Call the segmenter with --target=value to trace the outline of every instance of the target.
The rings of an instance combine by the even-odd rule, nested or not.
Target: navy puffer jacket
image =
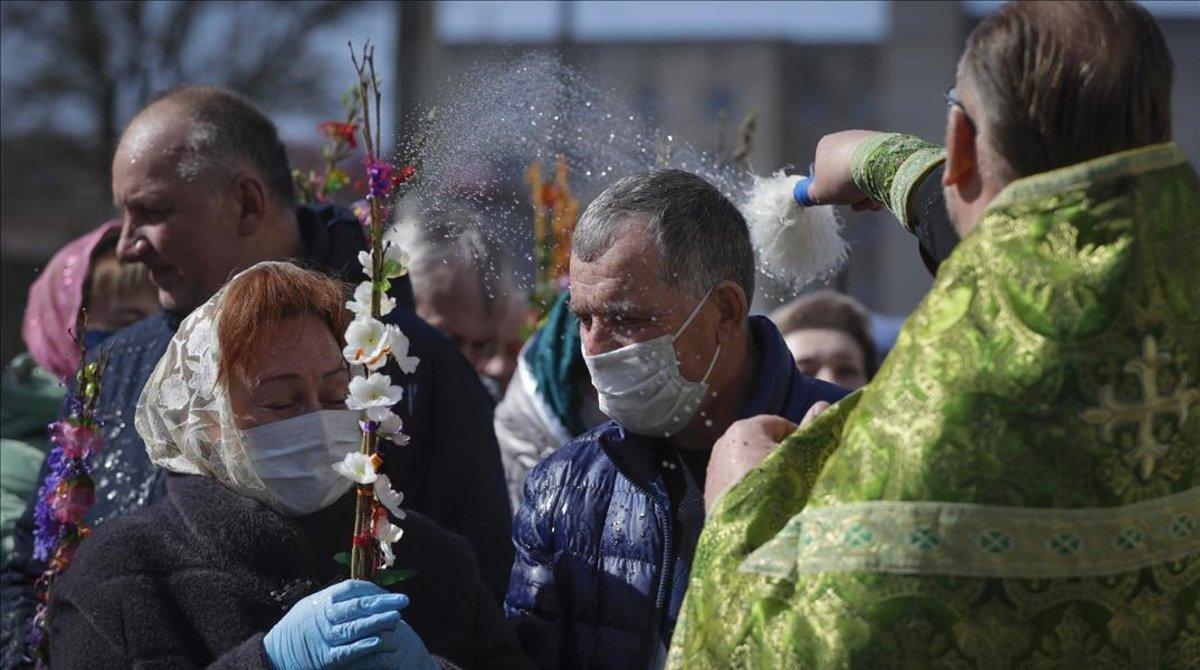
[[[525,480],[525,499],[514,521],[514,541],[517,553],[505,605],[526,650],[543,667],[636,669],[661,664],[689,578],[691,558],[703,523],[702,481],[673,506],[662,469],[683,473],[689,470],[664,440],[635,435],[610,420],[575,439],[534,468]],[[740,418],[773,413],[798,422],[813,403],[823,400],[833,402],[847,394],[843,389],[800,374],[777,329],[764,317],[751,317],[751,329],[762,352],[755,394],[740,413]]]

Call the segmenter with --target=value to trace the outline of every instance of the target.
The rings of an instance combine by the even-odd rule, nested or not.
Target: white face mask
[[[721,349],[719,343],[702,381],[691,382],[681,375],[673,341],[688,327],[711,293],[710,289],[676,332],[594,356],[583,355],[599,397],[599,405],[602,412],[633,433],[658,437],[670,437],[688,425],[698,410],[708,389],[707,380],[715,365]]]
[[[316,512],[333,503],[351,488],[354,482],[336,472],[332,466],[360,448],[362,433],[359,424],[359,412],[348,410],[321,410],[243,430],[248,457],[254,470],[282,511],[291,516],[302,516]]]

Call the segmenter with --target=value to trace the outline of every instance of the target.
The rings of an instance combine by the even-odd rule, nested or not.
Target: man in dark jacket
[[[92,526],[142,507],[162,495],[163,474],[150,464],[132,419],[141,390],[182,318],[209,297],[233,274],[262,260],[291,258],[354,282],[360,280],[357,253],[366,247],[361,225],[349,211],[331,206],[296,206],[287,155],[272,123],[248,102],[225,90],[190,86],[172,92],[144,109],[128,126],[113,160],[114,197],[125,217],[118,250],[124,260],[146,264],[165,310],[110,337],[98,411],[108,424],[107,444],[95,471],[96,501],[87,518]],[[397,378],[406,390],[399,412],[413,441],[387,455],[384,466],[410,507],[470,540],[487,587],[498,597],[503,595],[511,562],[510,521],[504,478],[492,425],[491,402],[473,370],[454,345],[414,315],[409,285],[402,283],[398,308],[384,319],[398,326],[410,339],[412,353],[422,360],[415,374]],[[2,666],[21,666],[34,605],[33,584],[45,566],[33,557],[33,502],[15,530],[15,550],[3,569]]]
[[[815,402],[838,400],[846,391],[799,373],[778,330],[765,318],[747,316],[756,268],[746,223],[735,207],[705,180],[680,170],[641,173],[612,185],[588,207],[574,232],[571,265],[571,311],[578,317],[583,354],[603,412],[613,419],[575,439],[535,468],[525,480],[525,499],[513,523],[517,554],[505,607],[529,653],[544,667],[641,668],[661,664],[688,580],[692,556],[704,519],[703,491],[707,464],[714,442],[738,419],[768,412],[798,422]]]

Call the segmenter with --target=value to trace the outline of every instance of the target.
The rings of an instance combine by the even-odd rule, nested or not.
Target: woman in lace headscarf
[[[366,582],[349,580],[334,556],[348,549],[354,514],[353,484],[331,468],[359,444],[358,414],[344,408],[349,372],[340,352],[346,322],[345,291],[337,281],[286,263],[263,263],[246,270],[184,320],[143,392],[135,422],[154,463],[168,470],[166,497],[152,506],[104,525],[82,543],[71,568],[59,578],[50,596],[50,655],[54,668],[107,667],[350,668],[519,667],[526,664],[498,606],[483,586],[467,543],[411,511],[401,524],[406,534],[395,546],[400,567],[415,571],[398,595]]]

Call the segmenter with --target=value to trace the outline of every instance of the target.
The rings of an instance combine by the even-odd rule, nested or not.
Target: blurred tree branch
[[[6,126],[15,118],[30,123],[70,120],[78,134],[92,134],[97,143],[97,176],[107,185],[109,162],[124,123],[156,93],[188,82],[229,86],[274,111],[293,109],[308,101],[329,74],[325,63],[307,49],[315,32],[359,9],[356,3],[329,0],[298,3],[122,0],[115,2],[6,2],[0,5],[0,41],[7,43],[6,56],[19,55],[19,62],[5,65],[0,110]]]

